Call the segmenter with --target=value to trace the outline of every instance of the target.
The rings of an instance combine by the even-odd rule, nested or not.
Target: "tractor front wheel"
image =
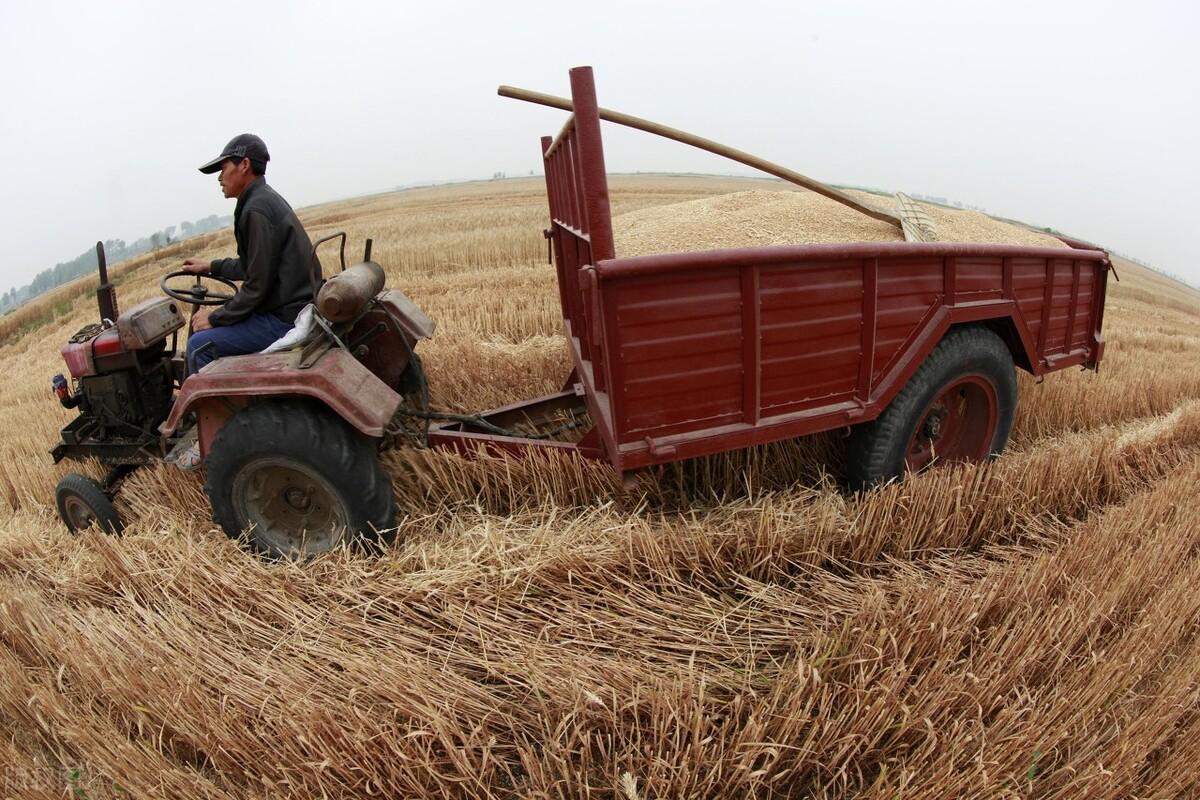
[[[255,403],[233,416],[218,432],[209,457],[205,490],[211,501],[214,519],[233,538],[246,532],[251,548],[270,558],[305,558],[329,551],[344,542],[384,545],[394,537],[395,513],[390,481],[378,460],[375,447],[329,411],[312,402],[288,401]]]
[[[972,326],[951,330],[933,350],[904,387],[877,419],[853,429],[848,454],[848,475],[851,489],[862,489],[938,463],[985,461],[999,454],[1005,447],[1013,421],[1017,397],[1014,361],[1004,341],[990,329]]]
[[[115,534],[121,532],[123,526],[113,505],[100,483],[88,477],[74,473],[69,473],[61,479],[56,488],[56,504],[60,517],[70,532],[75,533],[85,529],[94,524],[100,527],[103,532]]]

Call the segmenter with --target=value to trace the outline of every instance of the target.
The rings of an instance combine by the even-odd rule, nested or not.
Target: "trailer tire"
[[[249,546],[259,554],[272,558],[307,558],[333,549],[344,541],[374,549],[391,543],[395,535],[395,510],[390,479],[380,463],[374,443],[357,435],[345,422],[318,404],[300,399],[255,403],[235,414],[217,433],[208,462],[208,472],[204,489],[212,504],[213,518],[232,539],[246,533]]]
[[[1008,347],[998,335],[985,327],[971,326],[952,329],[934,349],[877,420],[853,428],[848,451],[848,484],[855,491],[904,476],[906,471],[919,471],[934,462],[988,461],[1003,451],[1012,427],[1016,403],[1015,365]]]
[[[76,473],[69,473],[60,480],[56,488],[56,504],[59,515],[70,532],[77,533],[95,523],[104,533],[119,534],[123,529],[118,513],[101,485],[97,481]]]

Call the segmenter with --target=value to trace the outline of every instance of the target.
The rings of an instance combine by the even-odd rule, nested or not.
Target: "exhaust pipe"
[[[102,242],[97,242],[96,246],[100,279],[100,286],[96,293],[101,323],[105,321],[115,322],[118,316],[118,311],[115,288],[108,280],[106,258]]]

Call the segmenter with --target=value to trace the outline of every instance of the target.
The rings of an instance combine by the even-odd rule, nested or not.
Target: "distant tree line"
[[[178,240],[224,228],[232,224],[232,215],[220,216],[214,214],[199,220],[182,222],[178,227],[173,225],[129,244],[120,239],[105,240],[104,245],[107,263],[111,266]],[[0,314],[8,313],[29,300],[51,289],[85,275],[97,273],[98,263],[95,248],[90,248],[72,260],[60,263],[37,274],[30,284],[16,288],[12,288],[0,295]]]

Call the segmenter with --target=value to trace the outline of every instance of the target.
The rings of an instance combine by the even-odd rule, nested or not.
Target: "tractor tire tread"
[[[122,533],[123,525],[110,499],[100,483],[89,477],[76,473],[68,473],[58,483],[56,489],[56,506],[60,517],[72,532],[77,532],[69,526],[65,509],[66,496],[71,493],[80,498],[92,511],[100,528],[106,533],[117,534]]]
[[[377,547],[390,544],[395,535],[395,507],[390,478],[380,463],[371,443],[358,437],[346,423],[318,403],[298,399],[255,403],[235,414],[219,431],[213,443],[204,489],[212,504],[214,520],[232,537],[241,536],[241,531],[229,492],[237,470],[248,457],[260,454],[284,454],[305,461],[333,479],[334,484],[353,488],[353,496],[345,496],[350,512],[358,521],[354,534],[359,543]],[[310,458],[314,452],[320,453],[319,464]]]

